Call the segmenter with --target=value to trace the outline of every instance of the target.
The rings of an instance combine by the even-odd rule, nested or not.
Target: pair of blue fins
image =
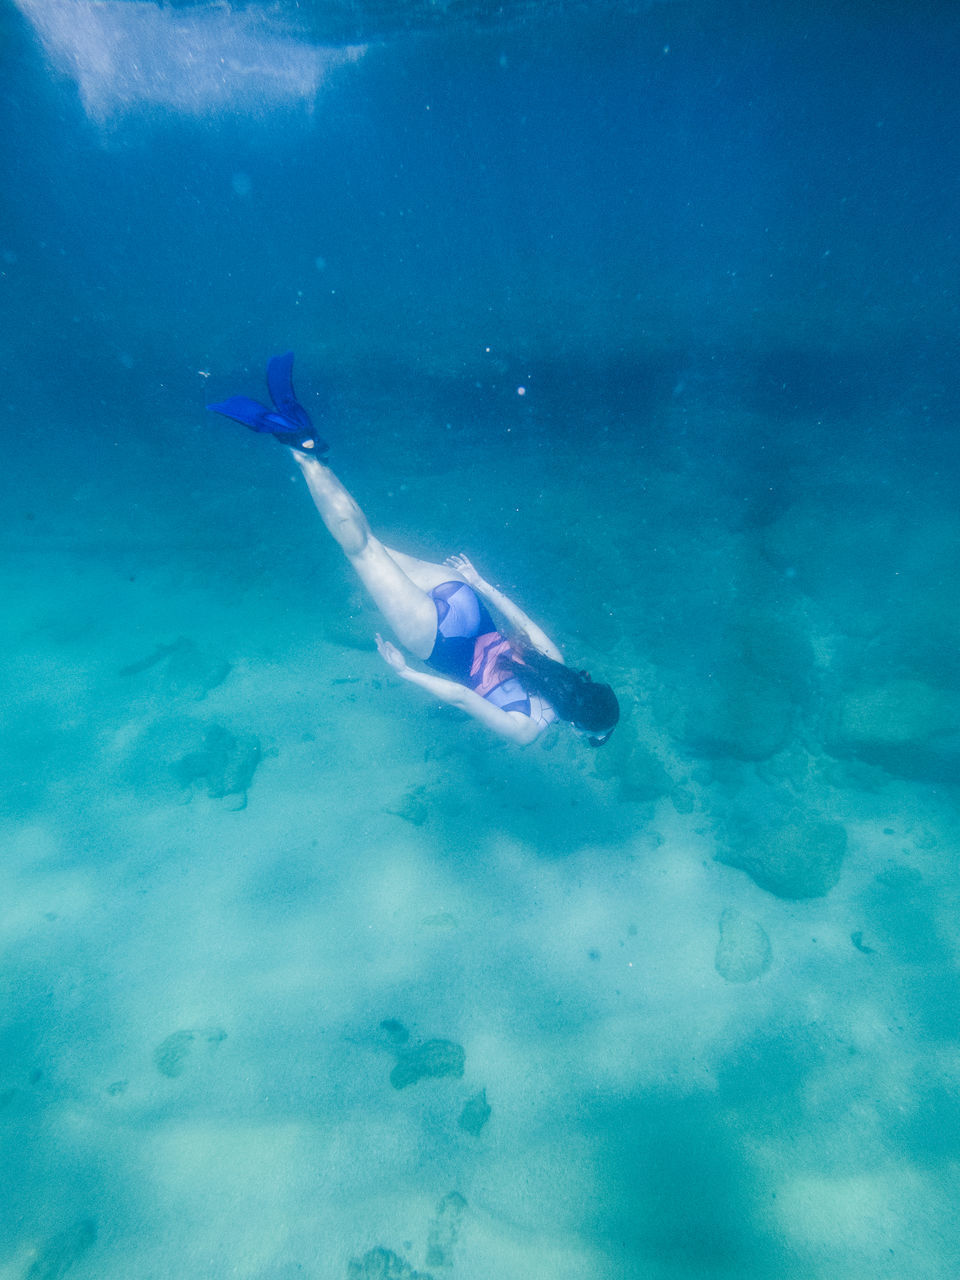
[[[315,434],[308,411],[297,401],[292,382],[292,370],[294,355],[291,351],[273,358],[268,362],[267,383],[273,409],[245,396],[234,396],[224,401],[206,405],[207,409],[239,422],[255,432],[271,434],[282,444],[319,456],[326,455],[329,445]]]

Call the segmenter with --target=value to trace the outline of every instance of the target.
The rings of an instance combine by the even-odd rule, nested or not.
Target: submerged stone
[[[728,982],[740,983],[752,981],[767,971],[771,962],[771,948],[768,936],[760,924],[748,918],[736,909],[728,908],[722,913],[719,923],[720,934],[715,957],[715,969]]]
[[[395,1019],[384,1019],[378,1026],[390,1044],[394,1046],[403,1046],[409,1041],[410,1033],[404,1024]]]
[[[261,744],[257,736],[249,734],[235,735],[222,725],[214,724],[204,734],[202,749],[185,754],[171,766],[177,781],[185,788],[197,785],[204,786],[209,796],[216,799],[231,796],[244,798],[262,758]]]
[[[450,930],[457,928],[457,921],[455,916],[448,912],[444,911],[423,918],[421,924],[425,927],[441,930]]]
[[[221,657],[203,652],[192,641],[184,640],[178,644],[167,660],[163,676],[164,689],[170,695],[197,700],[204,698],[208,691],[220,685],[231,671],[231,664]]]
[[[184,1070],[189,1052],[195,1038],[195,1032],[183,1030],[170,1034],[154,1051],[153,1057],[155,1066],[160,1073],[170,1078],[178,1078]]]
[[[220,1028],[184,1029],[171,1034],[155,1048],[153,1055],[154,1064],[159,1072],[169,1078],[177,1078],[183,1073],[194,1045],[198,1041],[205,1042],[213,1052],[227,1037],[227,1033]]]
[[[649,803],[657,800],[671,791],[673,784],[672,779],[658,757],[633,735],[625,724],[614,736],[595,761],[595,770],[598,777],[614,780],[619,784],[619,799],[626,802]]]
[[[415,826],[422,826],[428,819],[430,811],[426,788],[421,785],[408,790],[395,808],[385,807],[385,812],[397,816]]]
[[[485,1088],[472,1097],[464,1104],[458,1120],[458,1127],[473,1136],[478,1136],[490,1117],[492,1110],[487,1101]]]
[[[672,732],[687,752],[709,759],[765,760],[783,750],[791,740],[797,715],[807,702],[814,660],[805,625],[782,615],[774,595],[746,615],[700,637],[699,656],[681,684],[686,687],[663,690],[658,699]]]
[[[727,756],[743,760],[763,760],[782,750],[789,740],[794,720],[794,705],[789,688],[772,676],[742,668],[733,680],[702,681],[693,689],[679,719],[677,735],[685,748],[696,755],[712,758]]]
[[[956,783],[960,778],[960,694],[911,679],[896,679],[881,685],[854,689],[841,698],[825,731],[827,750],[838,756],[853,756],[899,777],[945,783]]]
[[[390,1081],[394,1088],[400,1090],[426,1078],[463,1077],[466,1054],[461,1046],[451,1041],[436,1039],[427,1041],[417,1047],[400,1050],[394,1067],[390,1074]]]
[[[185,637],[181,637],[171,644],[158,645],[152,653],[120,670],[121,676],[135,676],[159,665],[163,672],[162,680],[164,691],[169,695],[199,700],[225,680],[231,669],[231,664],[222,658],[205,653],[191,640]]]
[[[350,1260],[347,1271],[347,1280],[434,1280],[429,1274],[414,1270],[403,1258],[384,1247],[380,1246],[369,1251],[360,1259]]]
[[[462,1215],[467,1207],[467,1202],[461,1194],[453,1190],[440,1201],[430,1225],[426,1255],[426,1264],[431,1267],[451,1267],[453,1263],[453,1251],[459,1232]]]
[[[748,819],[736,825],[730,823],[716,855],[718,862],[746,871],[758,886],[782,898],[800,899],[824,896],[838,882],[847,844],[846,830],[840,823],[794,814],[778,822],[764,822]]]
[[[932,977],[934,971],[950,964],[951,949],[937,925],[937,894],[932,885],[925,884],[922,874],[916,867],[891,863],[879,871],[863,897],[862,904],[873,938],[881,945],[884,953],[906,963],[927,966]]]

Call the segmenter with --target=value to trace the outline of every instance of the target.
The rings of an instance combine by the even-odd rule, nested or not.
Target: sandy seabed
[[[343,471],[373,515],[385,508],[394,538],[415,527],[414,552],[466,550],[623,696],[624,722],[605,753],[593,756],[562,731],[520,753],[391,679],[369,642],[377,623],[327,544],[283,456],[264,461],[251,440],[216,496],[185,512],[172,481],[136,530],[94,484],[86,509],[33,510],[11,529],[3,562],[0,938],[4,959],[0,1112],[5,1156],[0,1278],[184,1277],[574,1280],[956,1276],[960,1077],[955,766],[957,514],[945,501],[924,506],[860,463],[813,483],[813,459],[799,459],[774,507],[745,521],[737,509],[749,477],[676,452],[614,472],[621,449],[595,436],[589,457],[541,458],[538,440],[510,444],[517,466],[539,458],[538,485],[517,501],[515,472],[494,457],[425,464],[399,490],[385,476],[409,457]],[[219,521],[235,482],[245,494],[243,536]],[[471,463],[472,501],[469,511],[442,497]]]

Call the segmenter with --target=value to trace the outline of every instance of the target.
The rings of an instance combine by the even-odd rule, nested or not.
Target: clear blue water
[[[960,814],[958,236],[960,19],[949,4],[614,4],[214,6],[6,0],[0,9],[0,354],[4,416],[0,812],[0,1190],[0,1276],[21,1280],[205,1277],[432,1280],[848,1280],[956,1276],[960,1140]],[[592,754],[562,728],[521,752],[392,678],[371,644],[379,623],[279,448],[203,411],[208,400],[263,392],[267,358],[295,349],[298,391],[332,443],[332,462],[389,543],[434,560],[462,549],[620,698],[625,718],[607,748]]]

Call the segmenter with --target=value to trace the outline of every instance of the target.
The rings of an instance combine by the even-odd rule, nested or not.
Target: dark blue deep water
[[[14,1280],[442,1280],[952,1280],[960,1271],[960,639],[960,9],[948,3],[455,3],[393,0],[199,4],[125,0],[0,0],[0,403],[4,413],[0,558],[0,1276]],[[461,550],[621,701],[622,724],[599,752],[559,725],[522,750],[392,675],[372,644],[383,624],[315,512],[291,455],[203,408],[230,395],[264,396],[266,360],[293,348],[298,394],[332,447],[330,462],[389,545],[434,562]]]

